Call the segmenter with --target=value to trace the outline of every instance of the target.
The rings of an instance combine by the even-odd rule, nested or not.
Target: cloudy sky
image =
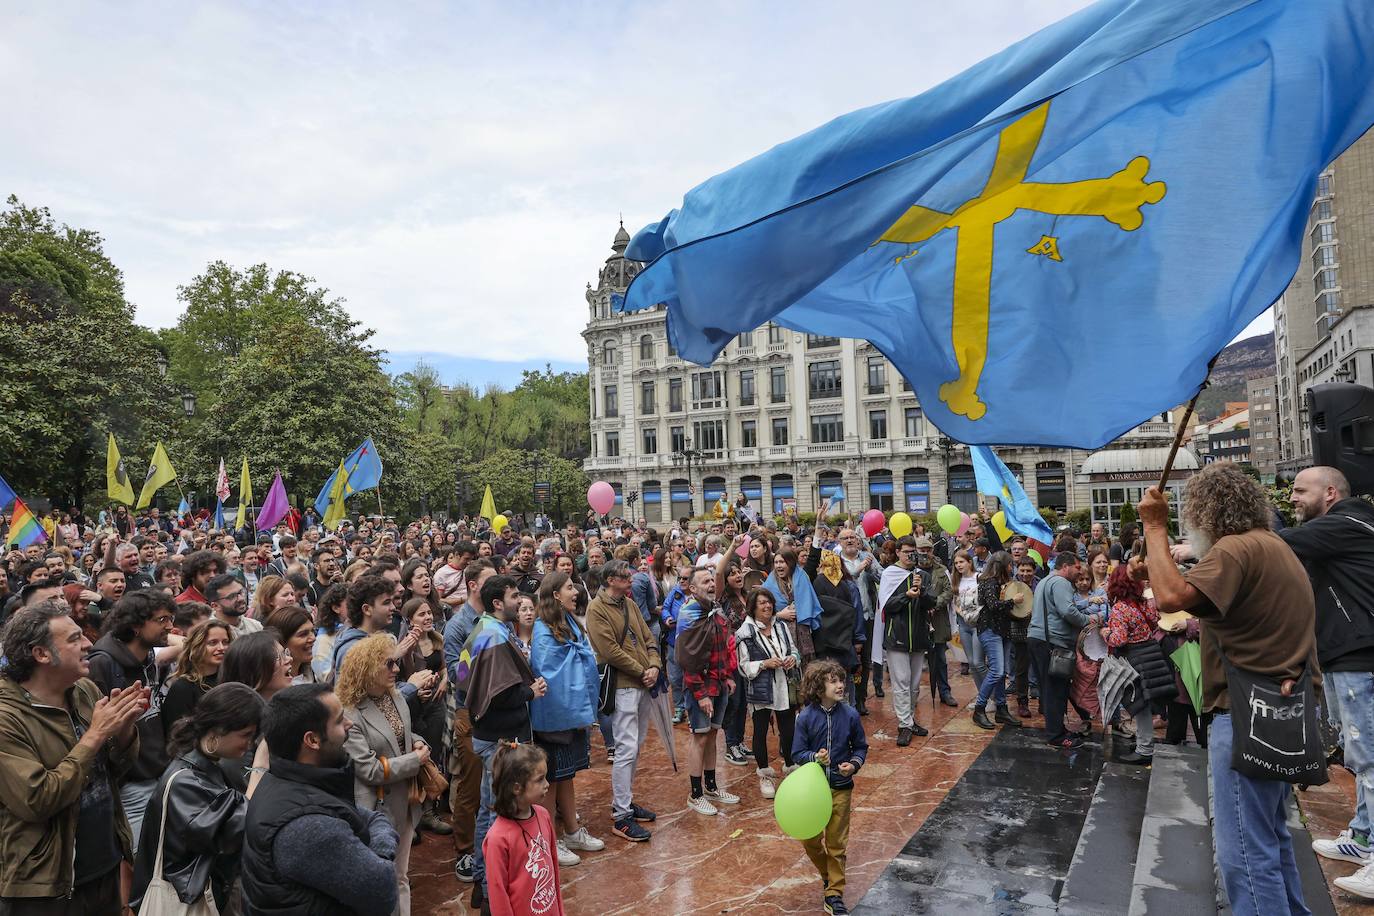
[[[1079,7],[1085,0],[980,0],[864,3],[544,2],[495,3],[75,2],[11,5],[0,33],[0,74],[7,86],[8,136],[0,151],[3,192],[51,209],[59,220],[103,232],[143,324],[172,325],[180,312],[175,290],[215,258],[241,266],[259,262],[306,273],[340,297],[401,366],[423,353],[451,379],[496,380],[515,364],[583,365],[584,287],[606,255],[621,213],[631,232],[675,207],[686,188],[756,153],[853,108],[918,92]]]

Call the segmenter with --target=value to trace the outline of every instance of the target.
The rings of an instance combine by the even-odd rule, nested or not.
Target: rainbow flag
[[[14,509],[12,514],[10,531],[6,543],[10,546],[26,547],[34,543],[47,540],[47,535],[38,520],[22,501],[16,497],[14,501]]]

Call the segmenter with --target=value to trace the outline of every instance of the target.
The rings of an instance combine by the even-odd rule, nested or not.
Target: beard
[[[1185,525],[1186,540],[1199,560],[1206,555],[1214,545],[1215,541],[1210,534],[1196,527],[1189,525]]]

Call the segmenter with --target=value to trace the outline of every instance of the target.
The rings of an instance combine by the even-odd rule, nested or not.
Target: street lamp
[[[950,478],[950,457],[953,445],[953,441],[948,437],[942,434],[938,437],[937,444],[943,455],[943,463],[946,487],[946,503],[952,503],[952,490]]]
[[[196,395],[192,392],[188,390],[181,395],[182,406],[186,417],[189,418],[194,417],[196,404]]]
[[[692,466],[694,462],[700,464],[704,452],[692,448],[691,440],[684,440],[682,448],[675,450],[671,458],[676,466],[681,466],[685,463],[687,471],[687,479],[689,487],[689,517],[694,513],[693,500],[691,493],[692,483]]]
[[[1354,374],[1348,365],[1344,364],[1333,373],[1333,380],[1339,382],[1349,382],[1352,378]]]
[[[155,363],[160,376],[165,378],[169,364],[167,355],[159,349],[155,357]]]

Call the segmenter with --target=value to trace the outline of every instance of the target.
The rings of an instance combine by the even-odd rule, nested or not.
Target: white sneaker
[[[582,861],[580,856],[573,852],[567,847],[561,838],[557,844],[557,856],[560,867],[568,867],[577,865]]]
[[[1360,865],[1371,864],[1371,847],[1367,844],[1361,845],[1354,840],[1351,830],[1347,828],[1334,839],[1320,839],[1312,841],[1312,849],[1319,855],[1329,859],[1351,862]]]
[[[719,787],[716,790],[705,790],[705,797],[718,804],[734,805],[740,803],[740,798],[733,794]]]
[[[577,850],[595,852],[604,850],[606,844],[601,840],[591,835],[585,827],[580,827],[576,832],[564,836],[562,842],[570,850]]]
[[[713,816],[719,813],[714,805],[704,797],[690,797],[688,805],[689,809],[703,815]]]
[[[768,799],[774,798],[776,793],[776,785],[774,779],[776,775],[772,768],[759,768],[757,774],[759,779],[760,793],[763,798]]]
[[[793,772],[797,769],[799,765],[795,764],[785,765],[782,770],[783,777],[785,777]]]
[[[1366,899],[1374,900],[1374,863],[1366,866],[1349,876],[1334,878],[1334,884],[1341,889],[1359,897]]]

